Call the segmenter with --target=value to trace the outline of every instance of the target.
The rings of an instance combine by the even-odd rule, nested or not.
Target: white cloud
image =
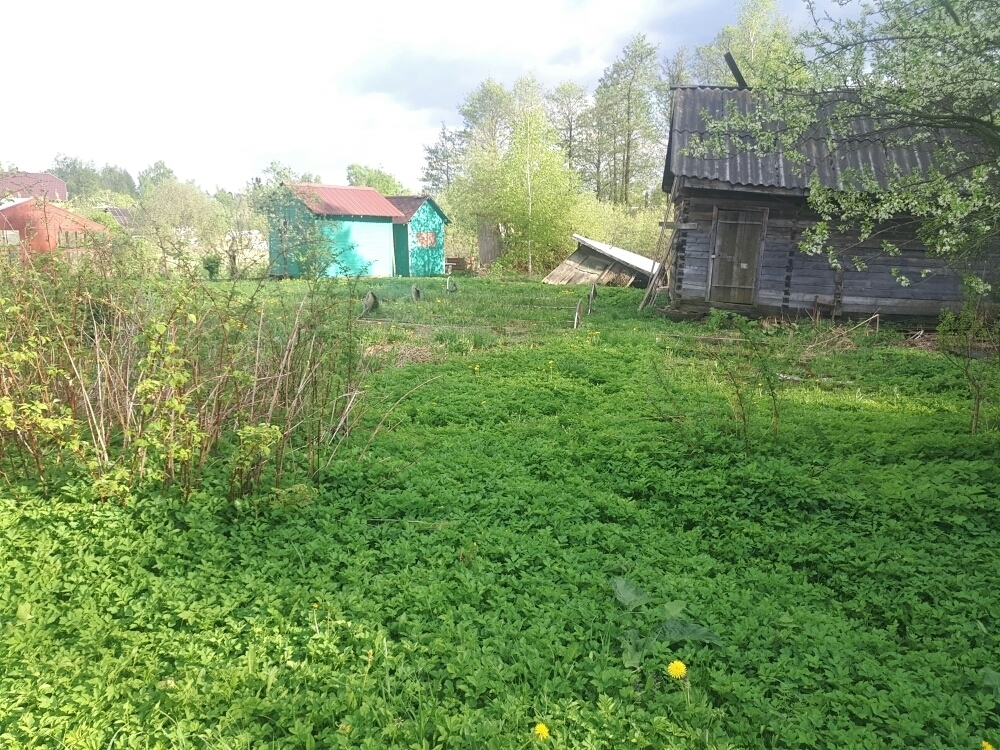
[[[567,78],[591,84],[632,34],[643,32],[667,46],[682,38],[699,44],[736,13],[727,0],[510,0],[502,5],[450,0],[420,2],[289,0],[282,2],[232,2],[216,0],[176,0],[153,3],[59,0],[46,3],[10,3],[4,12],[4,74],[0,79],[3,118],[0,159],[30,170],[47,168],[57,152],[124,166],[134,174],[158,158],[206,188],[238,188],[274,158],[302,171],[318,172],[329,183],[342,183],[348,162],[381,165],[416,188],[423,159],[422,145],[434,140],[442,118],[455,119],[454,108],[463,94],[488,74],[509,82],[518,75],[532,71],[546,84]],[[700,21],[675,28],[670,21],[701,15]],[[706,6],[722,12],[698,14]]]

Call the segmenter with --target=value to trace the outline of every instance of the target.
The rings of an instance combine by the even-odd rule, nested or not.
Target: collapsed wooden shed
[[[643,304],[649,304],[660,290],[668,292],[673,308],[697,312],[714,306],[750,315],[794,315],[806,313],[937,317],[943,308],[956,309],[962,302],[962,270],[990,271],[984,267],[962,269],[950,267],[945,259],[928,255],[923,245],[903,222],[888,223],[863,242],[856,234],[832,232],[829,240],[841,261],[833,264],[826,255],[808,255],[798,248],[804,232],[820,218],[808,207],[809,184],[814,177],[825,188],[843,189],[848,175],[864,169],[885,187],[892,174],[926,171],[933,158],[932,147],[900,147],[884,143],[872,121],[859,120],[845,145],[833,149],[821,133],[805,141],[794,159],[779,153],[763,155],[735,148],[723,155],[699,155],[691,148],[710,136],[706,118],[722,118],[732,111],[747,113],[754,107],[750,89],[719,87],[681,87],[675,90],[668,149],[662,187],[671,197],[678,228],[671,233],[662,257],[664,273],[657,277]],[[882,241],[889,241],[899,249],[898,255],[885,251]]]
[[[638,254],[584,237],[574,233],[573,238],[578,243],[576,251],[545,277],[542,283],[565,285],[580,284],[645,288],[650,278],[659,267],[658,263]]]

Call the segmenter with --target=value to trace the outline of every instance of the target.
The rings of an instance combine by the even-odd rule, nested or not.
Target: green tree
[[[559,145],[565,154],[567,167],[575,169],[580,159],[580,146],[585,116],[590,104],[586,89],[572,81],[567,81],[560,84],[545,96],[548,119],[556,131]]]
[[[779,13],[778,0],[741,0],[737,24],[724,26],[709,44],[697,47],[691,66],[691,72],[698,83],[709,85],[733,85],[735,80],[724,58],[725,53],[731,53],[749,86],[754,87],[771,82],[782,81],[787,85],[802,85],[804,81],[804,57],[792,33],[788,17]]]
[[[438,195],[449,189],[461,172],[467,139],[465,130],[449,129],[443,124],[436,143],[424,147],[425,157],[425,165],[421,176],[423,189],[431,195]]]
[[[665,144],[669,137],[670,119],[672,115],[673,95],[674,87],[689,85],[693,82],[693,57],[691,51],[685,46],[680,46],[669,59],[665,57],[660,62],[661,79],[656,90],[657,113],[656,113],[661,139]]]
[[[128,171],[118,166],[106,165],[99,172],[100,187],[113,193],[125,195],[133,197],[138,197],[138,192],[136,183]]]
[[[336,259],[321,235],[317,223],[291,187],[297,183],[321,183],[319,176],[307,173],[297,173],[290,168],[277,162],[272,162],[263,172],[263,176],[252,179],[245,192],[246,206],[250,213],[247,221],[267,235],[271,265],[270,272],[279,274],[290,273],[296,269],[305,278],[315,278],[323,274]]]
[[[139,173],[139,190],[143,195],[162,182],[167,181],[176,181],[176,174],[161,160],[151,165]]]
[[[347,181],[350,186],[365,186],[373,188],[383,195],[407,195],[412,192],[407,190],[397,178],[382,169],[358,164],[352,164],[347,167]]]
[[[66,182],[69,197],[84,199],[99,191],[102,187],[100,174],[92,161],[86,162],[76,157],[70,157],[64,154],[57,154],[49,171]]]
[[[167,273],[176,268],[189,271],[195,265],[194,261],[210,254],[218,254],[223,244],[226,230],[226,218],[223,208],[214,198],[203,191],[192,182],[180,182],[174,179],[164,178],[152,184],[147,182],[138,205],[135,218],[137,230],[159,250],[163,272]]]
[[[488,151],[497,157],[505,150],[510,140],[513,123],[515,103],[513,94],[492,78],[488,78],[468,96],[458,109],[463,118],[468,141],[473,148]]]
[[[818,126],[822,128],[831,149],[843,159],[857,147],[853,134],[860,123],[888,148],[924,152],[924,166],[911,170],[896,164],[888,175],[876,175],[869,169],[848,170],[837,190],[812,185],[809,201],[824,219],[806,240],[806,250],[833,250],[824,244],[831,228],[857,227],[866,238],[892,217],[907,217],[916,223],[919,236],[931,251],[954,258],[975,258],[994,245],[1000,235],[1000,20],[1000,4],[978,0],[878,0],[849,7],[843,18],[816,16],[812,28],[801,37],[806,49],[802,76],[792,80],[767,77],[753,91],[757,107],[745,117],[730,115],[712,126],[716,141],[737,130],[747,135],[745,147],[760,151],[795,153]]]
[[[648,199],[659,167],[658,97],[661,85],[657,48],[641,34],[632,39],[617,59],[606,69],[596,88],[589,132],[591,142],[589,152],[595,190],[598,198],[630,205],[641,195],[644,203]]]
[[[466,222],[473,223],[481,221],[498,228],[503,239],[504,253],[502,264],[533,273],[560,260],[570,241],[572,208],[579,198],[576,175],[566,164],[557,136],[546,115],[542,90],[536,79],[529,76],[518,80],[511,91],[497,89],[493,82],[487,82],[490,101],[503,103],[505,118],[502,124],[491,116],[479,122],[468,122],[473,131],[464,176],[456,183],[455,202]],[[486,122],[486,129],[477,134],[474,129]],[[501,130],[504,136],[493,138]]]

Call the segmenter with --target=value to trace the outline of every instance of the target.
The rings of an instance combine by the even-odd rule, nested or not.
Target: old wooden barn
[[[663,258],[666,278],[661,280],[674,308],[693,311],[714,307],[755,315],[793,316],[808,313],[913,317],[937,317],[943,307],[956,308],[961,300],[961,269],[949,268],[942,259],[928,255],[918,239],[899,225],[887,226],[862,243],[856,235],[836,234],[829,238],[842,260],[837,268],[827,256],[806,254],[798,248],[804,231],[818,220],[807,204],[809,181],[814,174],[824,187],[843,189],[845,176],[865,167],[885,186],[891,173],[926,169],[932,156],[930,148],[895,148],[883,144],[873,132],[874,124],[859,121],[850,147],[831,151],[823,137],[805,141],[801,148],[801,158],[789,159],[780,154],[759,155],[736,149],[721,157],[695,156],[689,149],[708,134],[705,117],[721,118],[734,109],[746,113],[752,105],[751,90],[719,87],[685,87],[676,89],[662,189],[670,194],[679,228],[671,233]],[[901,250],[897,256],[883,250],[883,240],[889,240]]]

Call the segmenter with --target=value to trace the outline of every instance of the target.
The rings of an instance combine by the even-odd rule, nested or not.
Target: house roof
[[[56,201],[64,201],[68,199],[67,187],[65,181],[53,175],[46,173],[16,172],[0,177],[0,198],[9,195],[16,198],[37,197],[43,197]]]
[[[593,240],[574,233],[572,236],[575,241],[632,269],[647,275],[652,275],[659,266],[657,262],[627,250]]]
[[[35,200],[31,197],[25,197],[23,198],[16,198],[4,200],[0,200],[0,211],[3,211],[7,209],[28,201]]]
[[[396,223],[405,223],[410,221],[414,215],[424,203],[429,202],[437,211],[442,217],[445,224],[450,223],[450,220],[430,196],[408,196],[387,196],[386,199],[396,207],[403,215],[403,219]]]
[[[31,221],[38,226],[57,226],[65,222],[70,222],[76,230],[100,233],[107,233],[107,227],[100,223],[38,198],[30,197],[9,200],[0,202],[0,214],[3,218],[3,225],[8,227],[16,225],[27,217],[31,216]]]
[[[301,199],[312,212],[319,215],[349,217],[372,217],[401,219],[403,214],[374,188],[357,186],[344,187],[307,183],[297,183],[289,186],[294,193]]]
[[[806,194],[813,173],[824,188],[845,189],[845,172],[867,171],[884,188],[894,175],[924,172],[932,165],[933,144],[916,144],[903,147],[888,145],[874,118],[853,118],[849,124],[851,132],[839,137],[833,150],[822,124],[806,134],[798,148],[798,156],[790,158],[780,153],[762,155],[733,146],[727,154],[719,156],[691,156],[685,151],[709,135],[705,113],[712,119],[721,119],[732,111],[745,115],[753,111],[752,90],[727,87],[679,87],[675,89],[668,152],[664,171],[663,190],[669,192],[675,175],[717,181],[734,185],[784,189],[797,194]]]

